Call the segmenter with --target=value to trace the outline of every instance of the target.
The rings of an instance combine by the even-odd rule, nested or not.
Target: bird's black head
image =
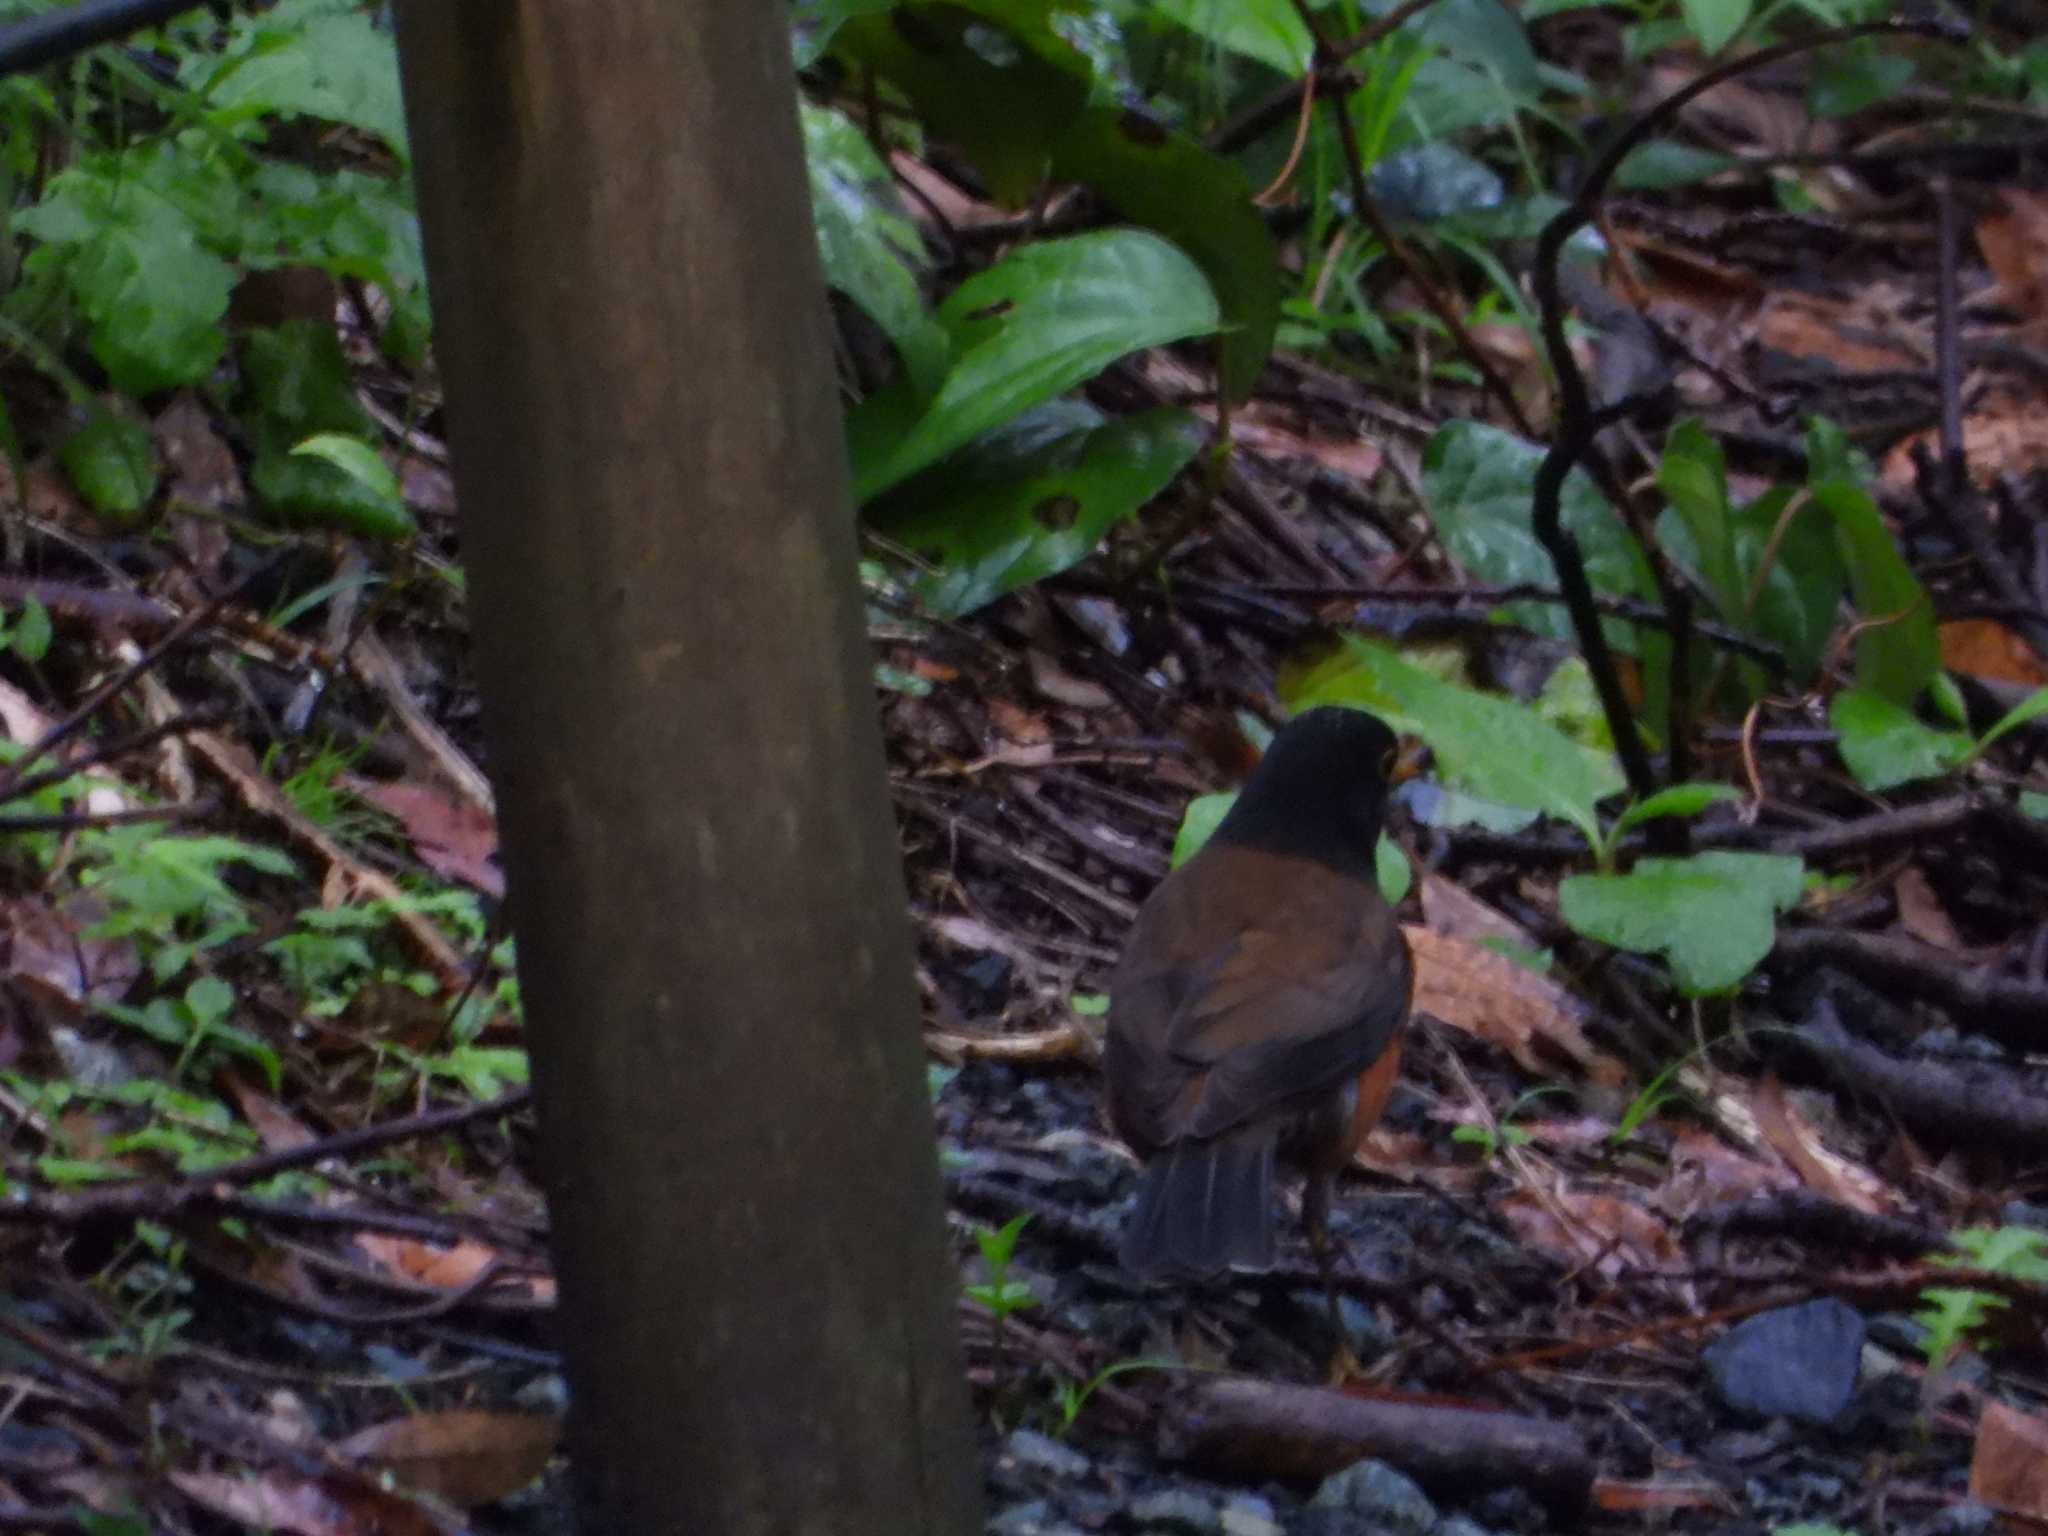
[[[1348,871],[1372,871],[1397,744],[1394,732],[1378,718],[1357,709],[1319,705],[1294,718],[1278,734],[1214,836],[1217,841],[1308,859]]]

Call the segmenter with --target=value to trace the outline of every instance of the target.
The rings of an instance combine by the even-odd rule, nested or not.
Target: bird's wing
[[[1374,884],[1318,865],[1249,850],[1219,848],[1239,878],[1203,880],[1195,895],[1206,909],[1189,913],[1183,930],[1195,938],[1196,952],[1184,956],[1164,1044],[1172,1060],[1188,1074],[1171,1117],[1175,1136],[1215,1137],[1280,1106],[1336,1087],[1380,1057],[1407,1016],[1412,983],[1411,961],[1397,921]]]

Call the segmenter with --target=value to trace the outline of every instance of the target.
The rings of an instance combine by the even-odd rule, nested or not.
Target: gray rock
[[[1786,1416],[1817,1424],[1831,1423],[1844,1411],[1856,1387],[1866,1329],[1861,1313],[1837,1300],[1826,1298],[1762,1313],[1736,1325],[1707,1348],[1703,1356],[1716,1393],[1731,1409],[1763,1418]]]
[[[1054,1515],[1045,1501],[1036,1500],[1010,1506],[1000,1511],[985,1524],[985,1536],[1085,1536],[1078,1528]]]
[[[1012,1432],[1004,1442],[1004,1454],[1019,1466],[1039,1471],[1056,1478],[1071,1479],[1087,1474],[1091,1464],[1085,1455],[1036,1431],[1021,1428]]]
[[[1128,1515],[1147,1536],[1219,1536],[1223,1529],[1219,1511],[1210,1499],[1186,1489],[1166,1488],[1144,1495],[1131,1502]]]
[[[1229,1500],[1221,1510],[1220,1521],[1222,1536],[1284,1536],[1284,1530],[1276,1517],[1271,1502],[1254,1495],[1240,1495]]]
[[[1494,1536],[1487,1528],[1461,1515],[1448,1517],[1439,1521],[1431,1536]]]
[[[1414,1482],[1390,1466],[1375,1460],[1361,1460],[1325,1479],[1310,1501],[1310,1509],[1340,1511],[1353,1517],[1363,1528],[1381,1532],[1388,1536],[1428,1536],[1439,1520],[1438,1511]]]

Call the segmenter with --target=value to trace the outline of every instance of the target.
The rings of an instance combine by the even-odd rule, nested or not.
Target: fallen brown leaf
[[[372,1426],[349,1437],[336,1448],[342,1456],[389,1473],[400,1485],[435,1495],[463,1508],[492,1503],[524,1488],[542,1474],[560,1439],[560,1421],[542,1415],[470,1410],[417,1415]]]
[[[1963,949],[1963,941],[1924,873],[1915,865],[1903,869],[1894,880],[1894,892],[1901,924],[1909,933],[1929,944],[1951,951]]]
[[[2048,1520],[2048,1420],[1994,1399],[1987,1399],[1980,1420],[1970,1469],[1969,1492],[1977,1502],[2032,1520]]]
[[[1937,628],[1943,667],[1994,682],[2005,682],[2034,688],[2048,683],[2048,667],[2040,656],[2016,631],[1994,620],[1978,618],[1944,622]]]
[[[1599,1086],[1616,1086],[1627,1077],[1623,1064],[1594,1048],[1583,1033],[1587,1007],[1560,984],[1478,944],[1440,934],[1420,925],[1403,925],[1415,960],[1414,1009],[1498,1046],[1530,1072],[1544,1076],[1554,1071],[1561,1058],[1577,1066]]]
[[[2006,305],[2031,322],[2048,321],[2048,195],[2013,187],[1999,189],[2003,207],[1980,220],[1976,229],[1977,241]]]
[[[1766,1074],[1749,1096],[1748,1106],[1761,1136],[1798,1174],[1807,1187],[1839,1203],[1870,1214],[1887,1213],[1891,1208],[1882,1179],[1828,1148],[1819,1131],[1775,1075]]]
[[[1673,1263],[1677,1255],[1677,1245],[1666,1222],[1635,1199],[1617,1193],[1560,1186],[1545,1193],[1526,1187],[1512,1192],[1500,1202],[1499,1211],[1523,1241],[1573,1268],[1590,1264],[1601,1275],[1612,1280],[1630,1267],[1661,1267]]]

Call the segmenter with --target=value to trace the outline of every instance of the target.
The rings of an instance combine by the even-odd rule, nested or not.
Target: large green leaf
[[[864,503],[992,428],[1070,389],[1129,352],[1215,330],[1218,310],[1207,281],[1185,254],[1158,236],[1126,228],[1026,246],[961,285],[940,308],[937,316],[951,339],[953,363],[928,407],[912,417],[902,390],[887,391],[857,406],[848,419],[855,497]]]
[[[1657,471],[1657,485],[1689,532],[1697,569],[1725,622],[1741,625],[1746,621],[1746,589],[1738,572],[1724,458],[1720,444],[1696,419],[1687,419],[1673,426]]]
[[[1937,777],[1962,765],[1972,754],[1973,742],[1966,734],[1928,727],[1909,710],[1870,690],[1850,689],[1837,694],[1830,703],[1830,722],[1837,733],[1840,752],[1853,775],[1864,788],[1878,792],[1914,780]]]
[[[1290,0],[1155,0],[1154,10],[1215,45],[1254,60],[1283,75],[1296,78],[1305,72],[1312,58],[1313,41]]]
[[[852,299],[893,341],[916,389],[924,396],[936,389],[946,364],[947,337],[926,306],[911,264],[923,260],[923,246],[916,229],[897,204],[887,168],[858,127],[841,113],[802,103],[802,121],[814,221],[826,281]]]
[[[226,312],[234,275],[227,262],[203,247],[193,211],[171,195],[174,188],[133,176],[117,154],[91,155],[52,178],[39,203],[13,215],[13,228],[42,242],[25,260],[28,274],[58,273],[91,323],[87,346],[117,388],[132,395],[148,394],[206,377],[218,363],[226,341],[219,322]]]
[[[1709,55],[1719,52],[1739,32],[1750,16],[1753,0],[1682,0],[1682,12],[1687,26],[1701,46],[1702,51]]]
[[[1093,551],[1109,528],[1157,494],[1197,451],[1205,434],[1197,418],[1177,408],[1164,408],[1111,422],[1082,401],[1051,401],[988,434],[869,505],[865,516],[877,527],[936,566],[919,580],[918,593],[932,612],[949,617],[971,612],[1001,595],[1070,567]]]
[[[83,425],[60,445],[57,458],[91,508],[119,526],[130,526],[140,519],[159,483],[155,443],[148,426],[95,405]]]
[[[1909,709],[1939,667],[1939,647],[1931,601],[1903,556],[1863,482],[1864,477],[1838,427],[1817,419],[1810,426],[1807,438],[1810,493],[1831,517],[1861,623],[1856,640],[1856,674],[1858,685]]]
[[[1660,954],[1668,959],[1680,989],[1689,995],[1713,994],[1735,987],[1769,952],[1775,937],[1775,915],[1795,905],[1801,894],[1804,864],[1796,857],[1714,850],[1684,858],[1643,858],[1628,875],[1575,875],[1562,882],[1559,901],[1566,920],[1578,932],[1626,950]]]
[[[1279,686],[1282,698],[1295,712],[1327,702],[1369,709],[1399,731],[1419,736],[1429,745],[1450,784],[1492,802],[1538,810],[1573,823],[1596,847],[1599,841],[1597,802],[1621,790],[1625,781],[1611,756],[1576,743],[1526,705],[1443,681],[1384,647],[1349,636],[1340,648],[1315,664],[1284,670]]]
[[[306,116],[353,126],[377,137],[401,159],[408,153],[394,37],[351,0],[284,0],[260,14],[236,16],[223,55],[189,54],[183,81],[206,96],[211,120],[228,128],[253,118]]]
[[[1474,576],[1488,583],[1556,585],[1555,567],[1531,528],[1532,489],[1545,451],[1504,430],[1473,421],[1454,421],[1439,429],[1425,448],[1422,486],[1429,515],[1446,550]],[[1575,469],[1566,479],[1561,500],[1561,524],[1576,537],[1594,588],[1605,593],[1655,599],[1654,581],[1640,547],[1586,473]],[[1519,603],[1506,610],[1514,622],[1537,633],[1564,640],[1573,639],[1569,616],[1557,605]],[[1634,655],[1641,649],[1636,625],[1608,618],[1602,624],[1610,645]]]
[[[931,135],[957,147],[979,170],[997,201],[1021,206],[1051,177],[1087,184],[1126,219],[1165,234],[1192,255],[1213,286],[1226,330],[1222,346],[1223,388],[1236,399],[1247,395],[1271,348],[1278,315],[1277,249],[1240,170],[1174,129],[1092,98],[1088,59],[1052,25],[1058,7],[1041,0],[973,0],[968,4],[916,4],[844,19],[833,46],[839,56],[882,77],[906,95]]]

